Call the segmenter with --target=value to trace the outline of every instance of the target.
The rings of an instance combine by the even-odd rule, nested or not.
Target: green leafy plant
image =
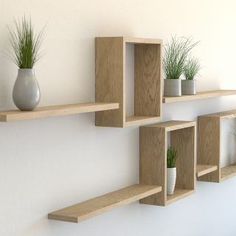
[[[167,151],[167,168],[172,168],[176,167],[177,152],[176,149],[172,148],[174,147],[169,147]]]
[[[39,59],[39,51],[41,44],[42,40],[43,30],[42,29],[39,33],[35,33],[31,21],[31,19],[27,20],[24,16],[21,20],[17,21],[15,21],[15,26],[13,30],[9,28],[10,38],[10,42],[13,50],[11,59],[12,58],[14,63],[21,69],[29,68],[31,69]]]
[[[166,79],[179,79],[181,75],[183,72],[186,60],[190,51],[199,43],[197,42],[192,42],[192,38],[188,38],[180,37],[182,38],[172,37],[171,41],[166,45],[164,51],[165,53],[163,61],[164,71]]]
[[[186,79],[187,80],[193,80],[195,76],[199,73],[200,68],[200,64],[198,60],[199,59],[194,58],[190,58],[186,63],[184,67],[184,71],[183,72]]]

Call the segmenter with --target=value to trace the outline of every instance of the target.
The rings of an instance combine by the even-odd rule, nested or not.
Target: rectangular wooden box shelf
[[[43,118],[59,116],[73,115],[76,114],[91,112],[96,112],[100,111],[118,109],[120,104],[116,103],[78,103],[80,104],[59,105],[51,106],[39,107],[32,111],[21,111],[17,110],[1,111],[0,114],[0,121],[3,122],[16,121],[23,120],[27,120]]]
[[[232,177],[236,176],[236,164],[232,165],[221,168],[221,181],[228,179]]]
[[[167,195],[167,200],[166,205],[168,205],[172,203],[188,196],[192,194],[193,192],[194,194],[194,190],[182,189],[175,189],[174,194],[172,195]]]
[[[202,116],[198,116],[198,157],[197,161],[199,165],[209,165],[216,166],[218,169],[204,176],[199,177],[199,180],[211,182],[220,182],[229,178],[236,176],[236,165],[231,165],[221,168],[220,164],[221,154],[220,148],[221,140],[220,141],[221,133],[221,121],[225,119],[231,119],[236,118],[236,109],[227,111],[209,114]]]
[[[197,177],[200,177],[204,175],[208,174],[217,170],[218,169],[217,165],[197,165]]]
[[[125,127],[135,125],[142,125],[159,121],[161,116],[162,100],[162,80],[161,73],[162,65],[161,60],[162,40],[154,39],[146,39],[127,37],[100,37],[95,39],[96,57],[96,102],[117,102],[121,105],[118,110],[111,111],[107,111],[96,113],[96,126],[121,127]],[[126,66],[126,48],[127,44],[134,44],[134,113],[132,117],[127,117],[126,112],[126,80],[125,76]]]
[[[236,90],[212,90],[214,91],[209,91],[199,92],[195,95],[185,95],[178,97],[163,97],[163,103],[170,103],[179,102],[190,101],[204,99],[212,98],[216,97],[232,95],[236,95]]]
[[[71,222],[77,223],[81,221],[103,213],[116,207],[122,206],[136,201],[151,195],[158,193],[162,191],[162,187],[158,186],[136,184],[131,186],[130,186],[104,195],[72,206],[50,213],[48,216],[49,219]]]
[[[140,184],[159,185],[163,187],[163,191],[159,193],[143,199],[139,202],[146,204],[164,206],[174,202],[192,193],[195,189],[196,169],[195,163],[196,157],[196,122],[190,121],[170,121],[156,124],[140,127]],[[177,170],[176,190],[172,196],[167,196],[167,144],[167,136],[170,132],[170,140],[171,146],[177,150],[178,156],[176,164]]]

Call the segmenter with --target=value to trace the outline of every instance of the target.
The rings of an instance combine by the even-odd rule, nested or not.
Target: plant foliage
[[[169,147],[167,151],[167,168],[172,168],[176,167],[177,152],[176,149],[172,148],[174,147]]]
[[[183,72],[185,63],[189,53],[198,43],[198,42],[193,43],[191,38],[186,38],[182,37],[178,38],[176,37],[172,37],[171,41],[165,46],[164,51],[165,53],[163,61],[164,71],[167,80],[168,79],[179,79],[181,75]]]
[[[21,20],[17,21],[15,21],[15,26],[13,30],[9,28],[10,38],[10,42],[13,50],[12,53],[12,57],[13,61],[20,69],[31,68],[32,68],[39,59],[39,50],[41,45],[42,39],[43,30],[42,29],[39,33],[35,33],[31,21],[31,19],[27,20],[24,16]]]
[[[200,69],[200,64],[198,60],[199,59],[194,58],[190,58],[186,63],[184,67],[184,75],[187,81],[188,80],[193,80],[194,78],[198,73]]]

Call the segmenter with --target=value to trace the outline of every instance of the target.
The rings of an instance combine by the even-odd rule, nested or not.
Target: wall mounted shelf
[[[0,121],[3,122],[16,121],[23,120],[27,120],[43,118],[59,116],[73,115],[76,114],[91,112],[96,112],[100,111],[118,109],[120,104],[116,103],[81,103],[79,104],[61,105],[51,106],[47,106],[34,109],[36,110],[30,111],[24,111],[14,110],[4,111],[0,111]]]
[[[142,184],[159,185],[163,187],[163,191],[141,200],[140,202],[145,204],[165,206],[193,193],[195,188],[196,172],[195,162],[196,158],[196,122],[190,121],[170,121],[166,122],[140,127],[140,183]],[[176,188],[174,194],[171,196],[167,196],[167,147],[168,133],[170,133],[170,144],[177,150],[178,156],[176,164],[177,170],[177,175]]]
[[[212,91],[208,91],[200,92],[195,95],[185,95],[178,97],[163,97],[163,103],[172,103],[179,102],[192,101],[196,100],[212,98],[217,97],[223,96],[236,95],[236,90],[214,90]]]
[[[120,104],[120,108],[115,111],[106,111],[96,113],[96,126],[123,127],[134,125],[141,125],[159,121],[161,116],[162,98],[161,56],[162,44],[162,40],[154,39],[146,39],[122,37],[104,37],[95,39],[96,53],[96,102],[117,102]],[[134,44],[134,115],[130,117],[126,117],[126,109],[125,82],[127,78],[125,78],[126,64],[126,48],[127,44]]]
[[[197,177],[200,177],[208,174],[217,170],[218,169],[217,165],[197,165]]]
[[[214,182],[220,182],[236,175],[236,165],[231,165],[221,168],[220,163],[221,156],[220,151],[220,147],[221,139],[220,141],[221,127],[221,121],[225,119],[231,119],[236,118],[236,110],[227,111],[216,113],[210,114],[198,117],[198,156],[197,163],[203,165],[212,165],[217,166],[217,170],[213,172],[199,178],[199,179],[203,181]]]
[[[72,206],[50,213],[48,216],[49,219],[77,223],[81,221],[103,213],[116,207],[122,206],[136,201],[146,197],[157,193],[162,191],[162,188],[159,186],[153,186],[136,184],[104,195]]]

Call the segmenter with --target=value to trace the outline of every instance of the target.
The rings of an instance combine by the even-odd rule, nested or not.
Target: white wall
[[[235,236],[236,179],[232,179],[220,184],[198,183],[196,194],[165,208],[135,204],[120,208],[78,224],[64,223],[47,220],[47,213],[55,210],[137,182],[138,178],[138,127],[122,129],[94,127],[94,113],[76,116],[0,124],[0,236],[7,236],[119,236],[155,236],[207,236],[211,234],[215,236]],[[78,0],[39,0],[0,0],[0,109],[7,109],[14,107],[11,98],[12,87],[18,70],[5,56],[3,52],[9,48],[7,37],[7,25],[11,25],[14,17],[20,17],[25,14],[30,15],[38,29],[47,24],[44,45],[44,57],[35,68],[42,92],[41,105],[58,104],[89,101],[94,99],[94,36],[117,36],[121,35],[169,39],[171,35],[179,35],[192,36],[201,42],[195,53],[201,60],[203,68],[198,83],[198,90],[204,90],[218,88],[236,88],[235,74],[236,36],[235,29],[236,21],[235,12],[236,4],[234,0],[217,1],[213,0],[181,0],[177,1],[165,0],[96,0],[92,1]],[[236,96],[193,102],[164,105],[164,119],[195,119],[197,115],[224,110],[235,107]],[[224,142],[224,154],[230,149],[228,142]]]

